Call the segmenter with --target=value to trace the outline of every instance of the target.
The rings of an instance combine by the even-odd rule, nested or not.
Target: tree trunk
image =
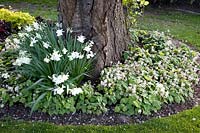
[[[76,35],[81,34],[85,36],[89,39],[95,41],[95,45],[92,50],[97,53],[97,57],[94,71],[92,75],[98,77],[100,72],[104,67],[109,66],[121,60],[122,52],[127,49],[127,46],[129,42],[129,38],[127,30],[126,25],[125,19],[123,11],[122,0],[59,0],[59,19],[62,24],[63,22],[63,28],[71,27]]]

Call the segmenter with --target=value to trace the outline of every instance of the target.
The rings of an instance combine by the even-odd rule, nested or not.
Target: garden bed
[[[0,119],[3,119],[9,117],[16,120],[22,120],[34,122],[36,121],[43,122],[49,122],[60,125],[85,125],[89,124],[96,125],[112,125],[127,124],[138,123],[142,123],[147,120],[149,120],[153,118],[157,118],[164,117],[171,115],[176,114],[185,110],[190,109],[199,104],[200,104],[200,86],[195,86],[195,91],[194,98],[189,100],[185,103],[179,104],[172,104],[164,105],[161,110],[148,116],[143,115],[139,115],[129,116],[116,113],[112,111],[112,109],[106,113],[101,115],[93,115],[81,113],[77,113],[61,115],[53,115],[51,116],[45,113],[38,112],[34,112],[31,116],[30,113],[31,109],[30,108],[26,108],[21,104],[15,104],[14,106],[10,107],[7,105],[3,108],[0,109]]]
[[[2,56],[2,61],[9,59],[7,62],[2,62],[2,73],[1,95],[1,101],[0,118],[4,120],[7,116],[17,120],[40,121],[51,122],[61,125],[65,124],[72,125],[84,125],[88,124],[101,125],[115,125],[122,124],[141,123],[146,120],[157,117],[162,117],[171,115],[193,107],[198,104],[199,98],[199,87],[196,85],[194,96],[192,96],[193,92],[192,86],[197,83],[198,79],[196,72],[198,66],[195,62],[194,58],[197,53],[183,44],[179,47],[178,42],[172,40],[163,33],[157,32],[149,32],[138,30],[132,32],[132,40],[136,42],[138,46],[130,46],[130,49],[124,53],[124,64],[120,63],[116,64],[111,67],[106,68],[101,72],[100,83],[96,86],[92,86],[90,82],[84,84],[80,84],[82,79],[81,74],[77,75],[76,71],[80,68],[90,68],[91,63],[94,56],[91,47],[95,43],[91,41],[84,43],[85,37],[81,35],[72,39],[70,35],[71,29],[66,34],[67,38],[65,42],[62,41],[63,31],[57,23],[55,27],[50,27],[44,24],[40,25],[37,23],[32,24],[34,25],[25,27],[25,33],[19,32],[17,36],[4,45],[14,45],[18,51],[17,45],[20,45],[22,49],[19,52],[19,57],[15,57],[16,53],[5,52]],[[38,64],[39,61],[44,66],[42,71],[33,65],[29,64]],[[22,73],[19,77],[18,71],[13,71],[14,66],[18,70],[27,70],[26,74]],[[59,61],[63,64],[69,63],[68,68],[55,64]],[[78,65],[72,61],[80,61],[85,58],[85,67],[82,62]],[[50,38],[59,39],[59,41],[52,41]],[[47,64],[50,71],[45,72]],[[70,76],[69,72],[74,72],[75,75]],[[34,51],[37,51],[41,57],[37,56]],[[75,43],[77,48],[70,47]],[[53,68],[61,68],[65,70],[58,70]],[[87,73],[88,69],[81,73]],[[36,74],[38,73],[44,74],[43,76]],[[31,81],[29,77],[35,77]],[[48,112],[43,114],[39,111]],[[34,56],[34,60],[30,59]],[[29,51],[31,48],[33,51]]]
[[[22,120],[34,122],[48,122],[53,123],[59,125],[91,125],[89,124],[96,125],[117,125],[126,124],[139,123],[143,123],[143,122],[151,119],[156,118],[164,117],[176,114],[185,110],[190,109],[200,104],[200,83],[199,81],[198,85],[194,86],[194,96],[192,99],[188,99],[185,103],[180,103],[166,104],[162,106],[161,110],[158,111],[149,115],[137,115],[129,116],[114,112],[114,107],[109,107],[109,108],[108,112],[100,115],[95,115],[83,113],[79,112],[61,115],[50,115],[46,113],[35,111],[31,116],[31,109],[29,108],[24,107],[24,105],[20,103],[14,104],[13,106],[5,105],[5,107],[4,108],[0,108],[0,119],[11,118],[17,120]],[[172,41],[174,45],[178,47],[180,46],[182,42],[178,40],[174,39]],[[199,57],[197,60],[200,65],[199,59],[200,61]]]

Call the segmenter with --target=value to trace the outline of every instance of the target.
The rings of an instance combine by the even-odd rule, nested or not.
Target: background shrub
[[[10,10],[2,8],[1,10],[0,8],[0,20],[4,20],[6,22],[11,22],[12,26],[12,28],[17,29],[22,29],[20,28],[28,24],[32,24],[35,20],[35,18],[28,13],[20,12],[22,11],[18,12],[10,11]]]
[[[149,3],[148,1],[144,0],[123,0],[123,2],[122,0],[125,11],[126,17],[128,21],[127,20],[127,24],[129,28],[134,26],[134,25],[136,22],[136,17],[142,14],[144,7],[146,7]]]

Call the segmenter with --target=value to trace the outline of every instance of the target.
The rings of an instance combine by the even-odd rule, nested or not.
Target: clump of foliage
[[[0,20],[4,20],[6,22],[11,22],[13,30],[14,29],[22,29],[20,28],[28,24],[32,24],[35,20],[35,18],[28,13],[20,12],[16,12],[6,9],[2,8],[1,10],[0,8]]]
[[[108,108],[107,110],[106,104],[107,106],[107,101],[106,97],[104,97],[101,93],[97,92],[94,90],[94,86],[91,85],[91,83],[87,83],[89,84],[84,84],[82,87],[84,91],[83,94],[84,95],[79,95],[79,97],[77,101],[76,109],[79,110],[80,110],[84,113],[93,114],[101,114],[107,112]]]
[[[26,106],[32,107],[33,110],[38,109],[51,114],[61,114],[75,111],[75,97],[83,92],[83,89],[79,85],[83,79],[87,74],[90,71],[93,60],[95,53],[92,52],[91,47],[95,43],[91,41],[85,42],[86,38],[81,35],[74,39],[71,35],[71,29],[68,29],[66,35],[59,25],[55,26],[49,26],[45,24],[39,24],[35,22],[34,25],[26,26],[24,31],[19,32],[17,35],[13,35],[13,39],[7,39],[6,41],[5,48],[3,53],[7,53],[11,47],[15,52],[19,53],[17,57],[13,59],[11,55],[12,60],[8,60],[10,67],[7,67],[13,69],[20,77],[24,77],[26,81],[15,86],[8,86],[8,84],[2,86],[1,93],[4,103],[11,100],[11,103],[19,101],[20,102],[25,103]],[[5,82],[10,82],[10,77],[11,72],[2,69],[1,74],[1,79]],[[5,66],[4,59],[1,64]],[[17,99],[13,101],[14,97],[17,97]],[[11,98],[9,97],[12,95],[16,95]],[[16,92],[14,88],[18,88]]]
[[[115,111],[121,113],[131,115],[140,113],[149,115],[153,111],[155,112],[161,108],[164,103],[171,103],[175,102],[177,103],[184,102],[193,95],[193,85],[197,83],[198,79],[196,72],[198,68],[197,63],[193,59],[197,53],[191,50],[186,46],[177,47],[172,44],[171,40],[165,37],[163,33],[156,32],[136,31],[132,31],[136,36],[135,40],[137,40],[138,46],[133,47],[131,46],[129,51],[125,52],[125,64],[120,63],[108,68],[104,69],[101,74],[101,83],[99,87],[100,90],[104,91],[106,97],[108,97],[108,103],[111,105],[115,105]]]
[[[149,3],[148,1],[144,0],[123,0],[123,5],[125,9],[127,14],[126,13],[128,21],[128,23],[127,21],[128,27],[132,27],[136,22],[136,18],[137,16],[142,14],[144,7],[146,7]]]

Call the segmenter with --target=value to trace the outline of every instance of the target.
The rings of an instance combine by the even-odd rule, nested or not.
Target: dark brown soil
[[[36,121],[49,122],[54,123],[60,125],[84,125],[88,124],[99,125],[113,125],[126,124],[137,123],[141,123],[147,120],[158,117],[163,117],[178,113],[184,110],[189,109],[190,109],[195,106],[199,105],[200,101],[200,85],[195,87],[195,89],[194,98],[187,101],[187,102],[179,104],[167,104],[162,107],[162,109],[157,112],[156,112],[149,116],[141,115],[130,116],[114,113],[112,109],[110,109],[107,113],[100,115],[92,115],[80,113],[69,114],[61,115],[57,115],[49,116],[48,114],[39,112],[34,112],[31,117],[30,113],[30,109],[29,108],[25,108],[22,104],[16,104],[12,107],[6,106],[5,107],[0,109],[0,119],[3,119],[7,117],[11,117],[13,119],[17,120],[21,120],[32,121],[32,122]]]

